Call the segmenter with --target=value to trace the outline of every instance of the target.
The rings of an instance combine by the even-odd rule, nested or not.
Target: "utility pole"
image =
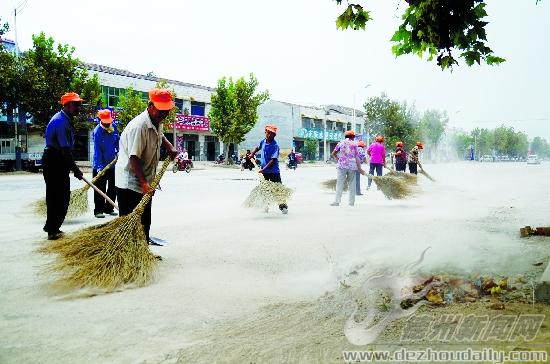
[[[15,132],[15,167],[17,171],[21,171],[22,169],[21,152],[21,148],[18,131],[18,125],[20,121],[19,116],[19,112],[18,107],[15,113],[12,109]],[[15,46],[15,50],[16,60],[19,56],[18,48],[17,29],[17,21],[16,23],[17,15],[17,8],[14,8],[14,28]]]

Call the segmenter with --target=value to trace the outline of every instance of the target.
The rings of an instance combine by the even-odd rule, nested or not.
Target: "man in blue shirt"
[[[277,127],[273,125],[265,125],[265,139],[262,139],[257,147],[252,151],[251,156],[253,158],[256,152],[261,151],[261,167],[258,173],[262,173],[266,180],[278,183],[282,183],[280,175],[279,162],[278,160],[280,151],[279,147],[274,138],[275,138],[277,131]],[[286,203],[279,204],[279,208],[283,214],[288,214],[288,207]]]
[[[45,224],[43,230],[48,233],[48,240],[54,240],[59,239],[63,233],[59,230],[65,218],[69,204],[70,198],[70,181],[69,174],[72,170],[76,179],[82,179],[82,173],[76,165],[71,152],[74,146],[74,127],[72,123],[72,118],[78,115],[83,101],[75,92],[70,92],[63,95],[60,102],[62,106],[62,110],[56,113],[51,119],[46,128],[45,135],[46,144],[43,156],[43,176],[45,181],[46,187],[47,219]]]
[[[110,162],[114,160],[118,152],[119,142],[119,135],[116,127],[113,123],[110,109],[98,110],[98,116],[100,121],[93,131],[92,136],[94,143],[93,172],[94,177],[106,167]],[[114,163],[105,173],[103,176],[96,180],[95,185],[113,201],[115,201],[116,197],[115,176]],[[96,218],[105,218],[104,214],[117,215],[112,205],[106,201],[106,199],[98,193],[94,191],[94,214]]]

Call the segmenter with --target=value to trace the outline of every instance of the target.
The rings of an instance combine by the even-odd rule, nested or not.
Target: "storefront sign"
[[[324,136],[325,132],[323,129],[309,128],[302,128],[298,130],[298,138],[324,140]],[[329,141],[338,141],[343,140],[344,136],[343,132],[339,131],[327,130],[326,133],[326,139]]]
[[[189,115],[181,114],[176,114],[176,130],[208,131],[209,131],[209,118],[202,116]],[[169,123],[168,128],[169,130],[173,129],[173,123]]]

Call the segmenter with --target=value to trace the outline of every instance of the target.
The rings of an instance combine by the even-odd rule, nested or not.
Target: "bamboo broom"
[[[87,192],[90,185],[86,184],[81,188],[71,191],[70,201],[66,216],[68,218],[72,218],[80,216],[84,214],[88,211],[88,196]],[[46,199],[44,198],[31,203],[31,207],[35,214],[41,216],[47,216],[47,208]],[[93,184],[106,173],[106,172],[117,160],[117,155],[113,160],[92,179],[91,183]]]
[[[286,204],[293,191],[281,183],[277,183],[265,180],[263,174],[259,172],[259,183],[250,193],[243,205],[248,208],[259,208],[268,209],[270,205],[276,204],[274,205]],[[250,158],[255,167],[258,168],[254,158]]]
[[[420,173],[426,177],[430,180],[434,182],[435,182],[435,179],[426,172],[423,168],[419,161],[418,162],[418,166],[420,169]]]
[[[413,190],[410,185],[411,184],[406,183],[402,178],[394,176],[389,175],[381,176],[375,176],[368,173],[368,178],[373,179],[378,188],[382,191],[386,198],[391,199],[403,199],[408,197],[413,194]]]
[[[154,255],[149,251],[140,217],[152,197],[149,193],[144,195],[137,207],[128,215],[118,217],[107,223],[95,226],[88,227],[55,241],[47,241],[37,250],[41,253],[56,254],[56,258],[48,270],[59,275],[55,285],[60,288],[67,289],[73,289],[85,287],[94,287],[110,291],[120,287],[128,285],[143,286],[151,282],[154,277],[158,262]],[[153,190],[157,187],[162,176],[171,162],[168,156],[151,184]]]
[[[390,176],[397,177],[401,178],[407,182],[415,184],[417,183],[417,175],[410,173],[409,173],[398,171],[391,169],[387,174],[386,172],[386,176]]]
[[[336,189],[337,179],[331,179],[329,180],[328,180],[321,182],[322,187],[336,191]],[[348,183],[346,182],[344,182],[344,186],[343,191],[347,191],[348,189]]]

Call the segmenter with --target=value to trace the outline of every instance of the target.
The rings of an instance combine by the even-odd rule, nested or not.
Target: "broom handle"
[[[117,210],[119,210],[118,206],[102,191],[91,182],[89,181],[84,177],[82,177],[82,180],[91,187],[99,194],[104,198]]]
[[[94,183],[106,173],[106,171],[110,169],[113,164],[117,161],[118,155],[116,155],[114,159],[106,166],[102,170],[98,172],[98,174],[94,177],[93,178],[91,182]]]
[[[255,159],[255,155],[252,159],[251,157],[251,162],[253,163],[254,167],[259,169],[259,168],[256,163]],[[260,180],[264,180],[266,178],[263,175],[263,173],[257,173],[260,175],[259,178]]]
[[[151,186],[151,190],[154,192],[156,188],[159,184],[160,180],[168,167],[168,166],[172,160],[170,156],[167,156],[162,165],[160,170],[157,173],[154,179],[150,185]],[[134,211],[139,210],[141,210],[140,215],[143,213],[143,209],[144,211],[146,205],[148,204],[152,197],[152,193],[146,193],[142,198],[139,204],[135,207]]]

